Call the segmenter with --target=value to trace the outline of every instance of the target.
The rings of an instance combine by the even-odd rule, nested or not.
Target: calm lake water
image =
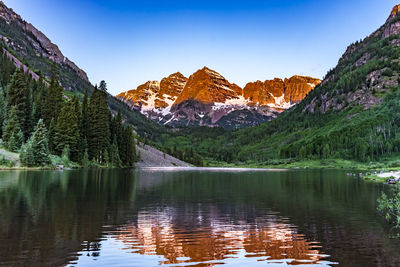
[[[400,240],[390,238],[393,230],[376,213],[376,200],[383,190],[388,190],[385,185],[365,182],[360,179],[346,176],[345,172],[329,170],[262,171],[142,169],[138,170],[117,170],[0,172],[0,266],[59,266],[63,265],[82,266],[211,266],[224,264],[228,266],[289,265],[328,266],[400,266]]]

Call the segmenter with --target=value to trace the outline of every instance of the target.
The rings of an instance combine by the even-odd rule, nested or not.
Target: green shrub
[[[389,196],[387,196],[384,192],[378,200],[378,205],[377,210],[384,216],[387,221],[393,224],[395,228],[400,228],[400,187],[396,185],[396,187],[392,189]]]
[[[397,161],[391,162],[389,165],[389,167],[396,168],[396,167],[400,167],[400,162],[398,159]]]
[[[0,155],[0,166],[9,167],[9,168],[14,167],[14,162],[5,158],[4,155]]]

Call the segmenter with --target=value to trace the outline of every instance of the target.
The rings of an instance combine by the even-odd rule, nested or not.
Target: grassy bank
[[[51,164],[45,166],[35,167],[27,167],[22,165],[20,161],[20,157],[19,153],[10,152],[1,147],[0,150],[0,170],[46,170],[69,169],[75,169],[88,167],[91,168],[110,168],[113,166],[100,165],[94,162],[89,162],[88,166],[84,166],[77,163],[71,161],[67,158],[63,157],[60,157],[56,155],[50,155]]]
[[[362,173],[364,179],[368,181],[386,182],[389,177],[379,177],[379,174],[394,171],[400,171],[400,161],[398,157],[389,157],[387,158],[383,158],[378,162],[361,162],[349,160],[339,159],[306,160],[301,161],[281,160],[268,161],[264,163],[247,162],[245,163],[233,163],[229,164],[221,162],[211,161],[211,160],[207,162],[207,166],[214,167],[230,167],[235,168],[239,167],[246,168],[259,168],[282,169],[338,169],[347,170],[356,174]]]
[[[240,167],[263,168],[280,168],[293,169],[297,168],[324,169],[338,169],[353,170],[368,171],[391,170],[395,170],[400,169],[400,165],[394,164],[391,162],[375,162],[365,163],[356,161],[340,159],[324,159],[320,160],[313,160],[291,161],[280,160],[272,161],[268,161],[263,163],[255,162],[228,163],[213,161],[208,161],[206,166],[219,167]]]

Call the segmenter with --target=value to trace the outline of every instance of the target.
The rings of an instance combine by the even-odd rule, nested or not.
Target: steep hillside
[[[155,81],[142,84],[135,90],[131,90],[117,95],[118,98],[125,102],[133,109],[138,110],[156,122],[174,127],[197,126],[219,126],[228,129],[242,128],[257,125],[275,118],[279,113],[298,103],[322,81],[318,79],[301,76],[295,76],[289,79],[277,79],[270,81],[249,83],[243,89],[236,85],[231,83],[214,70],[205,67],[196,72],[188,78],[179,73],[173,74],[159,82]]]
[[[53,44],[41,31],[37,29],[31,24],[25,21],[11,9],[6,7],[4,3],[0,0],[0,37],[9,49],[11,49],[15,54],[24,59],[25,63],[33,70],[42,74],[47,78],[50,76],[50,63],[53,61],[58,64],[60,73],[60,81],[63,87],[67,90],[79,90],[83,93],[90,85],[87,74],[66,57],[62,54],[57,45]]]
[[[0,0],[0,38],[6,50],[2,51],[15,60],[14,61],[17,67],[24,66],[25,69],[29,68],[30,73],[34,76],[41,76],[45,79],[49,79],[52,62],[56,62],[61,84],[66,91],[65,95],[76,95],[81,98],[86,91],[90,93],[93,91],[93,86],[89,81],[86,73],[70,60],[64,56],[56,44],[52,43],[46,35],[29,23],[24,20],[10,8],[9,8]],[[108,103],[114,114],[120,109],[126,122],[132,124],[140,135],[149,137],[156,140],[160,138],[161,134],[165,132],[164,128],[149,120],[143,115],[131,109],[124,103],[110,95],[108,99]]]
[[[396,6],[383,26],[362,41],[351,45],[340,59],[337,66],[328,73],[322,83],[309,93],[303,101],[274,120],[256,127],[215,136],[204,136],[200,138],[194,133],[187,134],[186,141],[182,142],[179,137],[164,143],[168,144],[181,143],[189,144],[198,148],[197,152],[205,158],[222,162],[234,162],[238,164],[256,163],[261,165],[276,162],[286,162],[307,159],[342,158],[370,162],[397,155],[400,150],[400,89],[399,85],[400,77],[400,6]]]
[[[169,155],[150,146],[142,144],[138,144],[137,148],[138,154],[141,156],[136,164],[137,167],[190,167],[190,165],[176,158]],[[1,149],[0,152],[1,154]]]

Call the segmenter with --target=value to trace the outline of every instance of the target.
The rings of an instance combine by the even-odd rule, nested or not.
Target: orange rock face
[[[150,81],[142,85],[138,86],[138,89],[127,91],[116,96],[124,101],[128,101],[132,104],[143,109],[161,109],[166,108],[172,105],[181,93],[186,84],[188,79],[179,72],[171,75],[163,79],[159,82],[155,81],[151,82]]]
[[[196,72],[188,78],[179,73],[173,74],[159,82],[155,81],[146,83],[140,86],[135,90],[131,90],[117,95],[120,99],[129,100],[135,105],[148,108],[162,109],[172,105],[176,105],[188,100],[195,100],[205,104],[222,103],[232,100],[243,98],[248,106],[266,106],[275,107],[279,109],[284,109],[301,101],[312,90],[322,81],[315,78],[303,76],[294,76],[288,79],[283,80],[277,78],[273,80],[259,81],[249,83],[242,89],[237,85],[231,83],[218,73],[206,67]]]
[[[312,91],[315,87],[321,83],[321,80],[315,78],[303,76],[297,76],[297,75],[285,80],[285,102],[288,102],[292,104],[296,104],[303,100],[307,95],[310,91]]]
[[[244,98],[249,100],[249,105],[256,106],[266,106],[270,104],[275,104],[275,97],[279,97],[283,95],[285,90],[285,85],[282,79],[277,79],[272,80],[268,80],[264,82],[258,81],[251,83],[249,83],[244,87],[243,92]]]
[[[229,99],[237,98],[242,94],[242,90],[238,85],[229,83],[225,78],[218,73],[205,67],[192,75],[191,75],[185,87],[180,95],[174,104],[178,104],[189,99],[196,100],[203,103],[207,104],[211,104],[216,102],[220,102],[222,103]]]
[[[284,80],[280,79],[268,80],[264,82],[258,81],[247,84],[243,89],[237,85],[229,82],[220,74],[208,68],[204,67],[193,74],[188,78],[179,73],[173,74],[159,82],[155,81],[146,83],[133,90],[117,95],[118,98],[140,111],[151,119],[163,124],[174,125],[189,125],[214,126],[225,116],[236,111],[237,117],[230,117],[226,120],[233,123],[253,125],[274,117],[277,113],[289,108],[300,101],[322,81],[318,79],[302,76],[295,76]],[[243,121],[249,113],[237,112],[242,110],[251,110],[255,122]]]
[[[393,17],[397,15],[398,12],[399,14],[400,10],[400,5],[396,5],[396,7],[395,5],[391,13],[391,17]]]
[[[185,76],[178,72],[177,72],[161,80],[160,85],[160,90],[159,94],[160,96],[167,95],[174,97],[176,97],[180,95],[188,80]]]
[[[264,82],[259,81],[252,83],[248,83],[243,90],[244,97],[249,100],[249,105],[254,106],[268,106],[285,109],[299,102],[305,98],[308,93],[321,83],[321,80],[314,78],[303,76],[295,76],[284,80],[280,79],[268,80]]]

